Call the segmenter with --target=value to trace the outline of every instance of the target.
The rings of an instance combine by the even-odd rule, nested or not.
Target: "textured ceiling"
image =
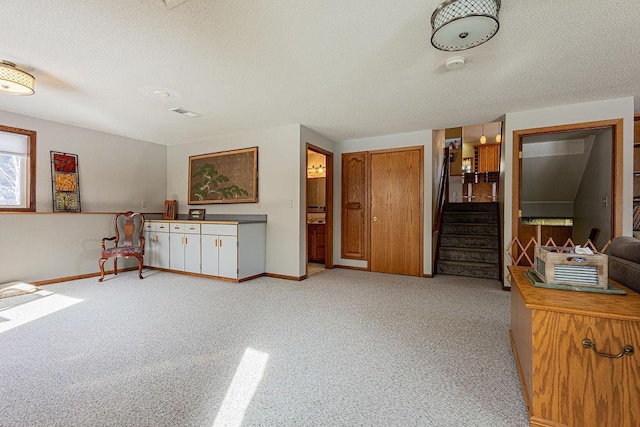
[[[471,125],[495,120],[507,112],[634,95],[640,96],[640,5],[637,1],[617,0],[552,1],[548,0],[502,1],[499,33],[486,44],[462,53],[468,60],[464,69],[446,72],[443,61],[454,55],[436,50],[430,45],[430,17],[440,0],[392,0],[375,2],[359,0],[236,1],[190,0],[186,2],[154,0],[3,0],[0,18],[0,57],[18,64],[37,78],[35,96],[27,97],[0,96],[0,109],[170,145],[202,140],[216,136],[301,123],[335,140]],[[160,100],[142,94],[140,87],[166,88],[175,98]],[[191,119],[168,110],[177,106],[202,114],[201,118]]]

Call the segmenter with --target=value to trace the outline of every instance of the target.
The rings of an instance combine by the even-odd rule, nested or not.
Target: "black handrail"
[[[448,202],[449,192],[450,155],[449,147],[444,148],[444,159],[440,178],[435,223],[434,231],[439,236],[437,236],[434,260],[433,275],[435,275],[437,270],[437,264],[439,257],[439,253],[444,206]]]

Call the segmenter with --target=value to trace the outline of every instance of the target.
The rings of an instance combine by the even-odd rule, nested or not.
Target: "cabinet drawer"
[[[152,232],[169,232],[169,224],[168,222],[164,222],[146,221],[144,225],[144,227],[145,231]]]
[[[233,224],[202,224],[202,234],[222,235],[237,236],[237,225]]]
[[[180,223],[170,223],[170,232],[174,233],[195,234],[200,234],[201,229],[200,224]]]

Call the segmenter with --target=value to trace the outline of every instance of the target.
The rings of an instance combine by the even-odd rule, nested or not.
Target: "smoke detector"
[[[465,58],[462,56],[458,56],[450,58],[445,62],[446,69],[449,71],[461,68],[463,68],[465,64]]]

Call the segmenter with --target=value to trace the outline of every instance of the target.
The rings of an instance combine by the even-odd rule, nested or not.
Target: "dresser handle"
[[[630,356],[634,354],[634,350],[633,346],[628,344],[624,346],[620,353],[616,355],[600,352],[596,349],[595,345],[589,338],[584,338],[582,341],[582,346],[587,349],[591,348],[599,356],[609,358],[619,358],[625,355]]]

